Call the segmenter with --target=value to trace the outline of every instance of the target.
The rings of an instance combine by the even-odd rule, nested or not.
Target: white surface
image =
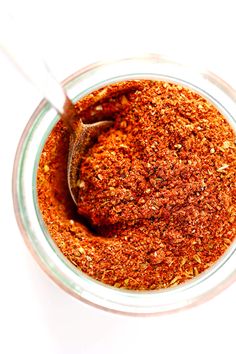
[[[0,130],[0,159],[1,163],[0,186],[0,214],[1,232],[0,255],[1,278],[0,307],[0,353],[49,354],[136,353],[213,353],[236,353],[235,347],[236,283],[211,301],[193,309],[171,315],[158,317],[135,318],[113,315],[82,304],[65,293],[50,281],[31,257],[23,242],[14,218],[11,194],[11,175],[15,151],[22,131],[32,112],[40,100],[40,96],[20,76],[0,52],[0,104],[2,128]],[[147,1],[69,1],[53,2],[49,0],[31,1],[8,0],[7,4],[1,4],[0,13],[7,9],[29,26],[29,33],[33,36],[32,26],[49,63],[60,80],[79,68],[97,60],[114,54],[125,55],[131,52],[163,52],[177,54],[189,54],[225,78],[236,88],[236,62],[235,39],[236,27],[234,1]]]

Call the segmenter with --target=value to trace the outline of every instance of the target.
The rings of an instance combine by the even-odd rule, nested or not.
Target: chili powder
[[[118,83],[94,92],[77,102],[76,107],[78,114],[87,122],[111,115],[114,119],[114,126],[100,135],[97,142],[91,147],[82,161],[78,183],[80,190],[77,210],[70,196],[66,176],[69,134],[61,121],[56,124],[44,146],[39,165],[37,179],[38,203],[45,223],[51,236],[64,255],[77,267],[95,279],[119,288],[142,290],[160,289],[180,284],[196,276],[214,264],[222,255],[234,240],[236,232],[236,188],[235,184],[236,156],[235,136],[232,129],[223,116],[212,104],[198,94],[182,86],[165,82],[145,80]]]

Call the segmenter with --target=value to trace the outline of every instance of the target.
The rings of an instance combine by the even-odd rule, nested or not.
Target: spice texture
[[[58,122],[46,142],[40,160],[37,179],[38,201],[42,216],[50,234],[64,255],[77,267],[90,276],[107,284],[128,289],[143,290],[159,289],[177,285],[199,274],[214,264],[230,245],[236,235],[236,188],[235,184],[236,152],[235,137],[233,131],[220,112],[210,103],[198,94],[178,85],[165,82],[141,80],[118,83],[97,91],[77,102],[76,107],[79,115],[87,122],[109,116],[114,117],[114,126],[101,134],[96,143],[90,148],[82,162],[78,184],[79,189],[78,209],[73,203],[68,190],[66,173],[69,135],[62,122]]]

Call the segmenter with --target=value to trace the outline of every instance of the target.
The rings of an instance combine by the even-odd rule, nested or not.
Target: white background
[[[46,354],[139,353],[228,353],[235,353],[236,283],[211,301],[190,310],[166,316],[137,318],[114,315],[86,306],[65,293],[50,281],[31,257],[22,239],[14,217],[11,193],[11,178],[14,156],[18,141],[25,125],[41,97],[21,76],[0,52],[0,110],[1,114],[0,141],[0,219],[1,226],[0,243],[0,353]],[[57,77],[60,81],[79,68],[100,59],[115,55],[123,56],[132,53],[160,52],[175,55],[190,56],[222,76],[236,88],[236,39],[236,26],[234,1],[190,1],[147,1],[122,1],[85,0],[83,1],[17,0],[0,1],[0,13],[9,10],[28,27],[29,35],[36,40]]]

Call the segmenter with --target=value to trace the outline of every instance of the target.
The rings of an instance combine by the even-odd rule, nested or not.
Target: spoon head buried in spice
[[[89,124],[84,124],[80,121],[77,129],[71,134],[70,139],[69,152],[68,156],[67,175],[68,185],[70,192],[72,198],[75,204],[77,204],[79,190],[80,186],[79,179],[79,168],[84,155],[89,148],[100,134],[107,128],[111,127],[114,123],[111,121],[103,121],[95,123]]]
[[[69,190],[72,198],[75,203],[77,203],[78,193],[78,186],[77,184],[79,167],[83,157],[86,152],[95,140],[98,135],[105,129],[111,126],[114,123],[110,120],[104,121],[99,121],[94,123],[88,124],[84,124],[81,118],[78,114],[73,103],[72,103],[67,96],[63,109],[63,113],[61,115],[61,119],[70,131],[70,140],[68,157],[67,170],[67,178]]]
[[[114,123],[112,114],[120,110],[122,106],[126,105],[124,93],[137,89],[139,86],[138,82],[132,81],[125,86],[118,83],[118,84],[107,87],[91,94],[85,99],[83,108],[77,112],[73,104],[69,100],[65,109],[65,115],[68,114],[70,122],[70,126],[72,127],[71,132],[68,158],[67,175],[68,184],[71,196],[75,204],[77,204],[79,192],[81,186],[80,175],[80,165],[89,148],[95,143],[99,135],[105,130],[111,127]],[[113,102],[114,96],[119,96],[122,98],[118,104],[117,101]],[[104,99],[109,102],[104,105],[101,105]],[[69,120],[67,118],[63,117],[63,121]],[[83,123],[84,120],[89,123]]]

